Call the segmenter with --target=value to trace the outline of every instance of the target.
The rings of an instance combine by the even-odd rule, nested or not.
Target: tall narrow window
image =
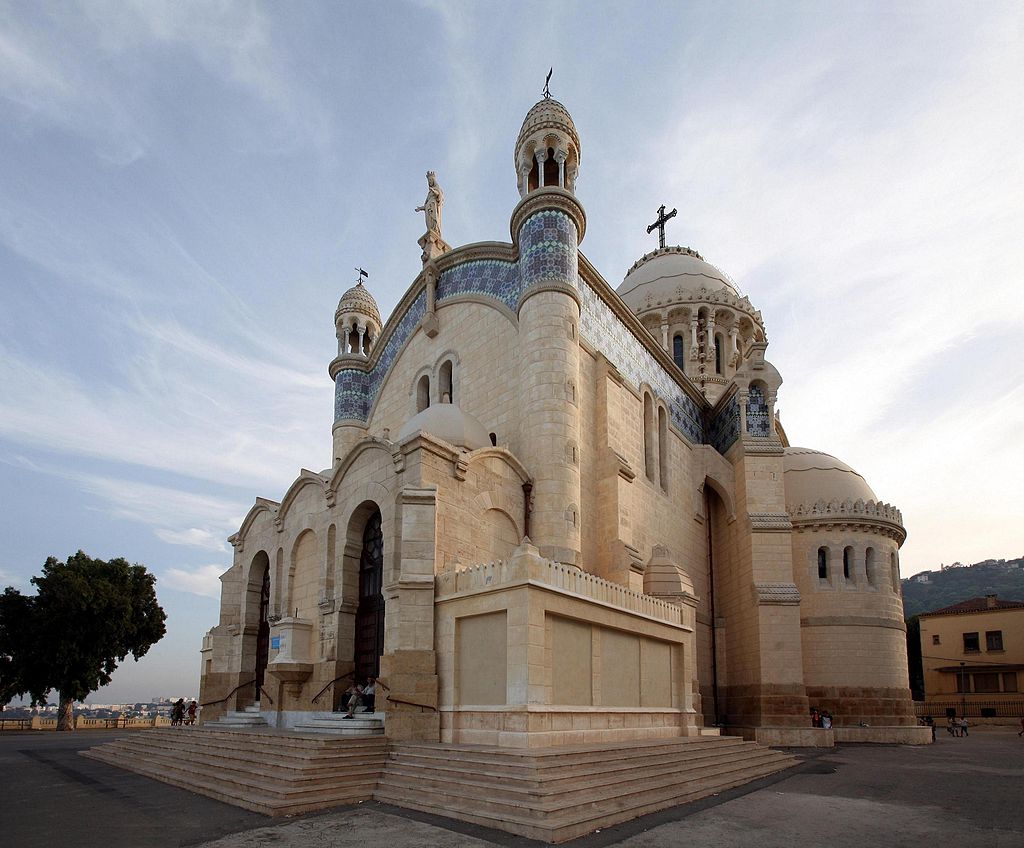
[[[655,463],[653,439],[654,423],[653,403],[650,395],[644,392],[643,427],[644,451],[645,473],[647,478],[653,481],[655,473]]]
[[[865,552],[865,567],[867,579],[870,585],[876,585],[877,581],[875,554],[874,548],[868,547]]]
[[[676,334],[673,340],[673,357],[676,364],[679,368],[683,369],[685,365],[684,348],[684,341],[682,335]]]
[[[451,360],[447,360],[440,366],[439,377],[439,396],[442,402],[445,402],[445,394],[448,398],[448,402],[455,403],[453,383],[453,364]]]
[[[716,334],[715,339],[715,373],[719,375],[723,374],[723,356],[724,342],[723,338],[720,334]]]
[[[430,406],[430,396],[429,377],[424,374],[419,380],[417,384],[417,400],[416,407],[418,413]]]
[[[852,578],[852,568],[853,548],[848,546],[844,548],[843,555],[843,567],[844,579],[849,580]]]
[[[828,580],[828,552],[826,547],[819,547],[817,554],[818,578],[820,579]]]
[[[660,483],[663,490],[667,491],[668,487],[668,444],[667,415],[664,407],[659,406],[658,411],[658,440],[659,462]]]

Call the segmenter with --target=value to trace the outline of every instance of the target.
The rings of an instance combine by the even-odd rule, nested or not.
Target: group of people
[[[171,726],[181,726],[183,725],[194,726],[195,724],[198,707],[197,702],[193,699],[186,709],[183,697],[179,699],[173,704],[171,718]]]
[[[811,713],[812,726],[827,729],[831,729],[833,720],[831,714],[826,710],[819,711],[817,708],[812,708]]]
[[[343,719],[352,719],[357,708],[362,705],[367,712],[374,712],[375,698],[378,684],[375,677],[369,676],[365,684],[360,685],[354,681],[344,692],[342,703],[348,710]]]
[[[957,718],[950,716],[947,720],[947,732],[954,737],[964,737],[969,735],[968,730],[968,723],[966,717]]]

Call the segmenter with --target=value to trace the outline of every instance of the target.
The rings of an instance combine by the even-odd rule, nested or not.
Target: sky
[[[582,250],[614,287],[637,258],[658,245],[646,229],[662,203],[680,211],[666,231],[669,242],[691,246],[730,275],[763,313],[770,341],[767,355],[785,377],[777,405],[791,444],[833,452],[864,475],[880,498],[901,508],[909,535],[901,554],[903,576],[951,563],[1021,556],[1024,382],[1016,367],[1024,325],[1024,4],[1006,3],[364,2],[0,2],[0,583],[26,591],[48,555],[124,556],[156,573],[169,634],[138,663],[129,660],[91,700],[113,702],[198,693],[201,634],[217,623],[219,575],[231,565],[230,536],[258,495],[279,500],[300,469],[330,466],[333,389],[326,369],[336,350],[333,309],[361,266],[385,317],[418,274],[426,170],[435,170],[445,191],[444,236],[452,245],[509,238],[509,216],[518,199],[512,151],[520,125],[553,65],[551,91],[572,113],[583,144],[577,192],[589,219]]]

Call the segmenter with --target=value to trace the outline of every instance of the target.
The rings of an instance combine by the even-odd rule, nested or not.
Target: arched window
[[[828,580],[828,550],[824,547],[820,547],[817,552],[818,577],[821,579]]]
[[[449,403],[455,403],[453,383],[453,364],[450,359],[442,363],[439,372],[439,397],[443,403],[447,393]]]
[[[876,572],[877,566],[875,559],[875,550],[871,547],[867,547],[865,553],[865,567],[867,579],[870,585],[876,585],[877,581],[877,576]]]
[[[853,558],[853,548],[849,546],[844,548],[843,555],[843,569],[844,579],[849,580],[852,578],[852,570],[853,566],[852,562]]]
[[[417,381],[417,396],[416,407],[418,413],[429,407],[430,403],[430,385],[429,376],[425,374]]]
[[[682,334],[676,334],[673,339],[673,357],[675,362],[679,368],[683,369],[685,365],[684,342]]]
[[[651,396],[645,391],[643,401],[644,406],[643,413],[643,423],[644,453],[645,471],[647,478],[653,481],[655,474],[655,463],[653,439],[654,427],[654,417],[653,402]]]
[[[719,375],[723,374],[724,348],[724,337],[720,334],[715,334],[715,373]]]
[[[667,491],[668,487],[668,444],[667,415],[664,407],[659,406],[658,411],[658,442],[660,483],[663,490]]]

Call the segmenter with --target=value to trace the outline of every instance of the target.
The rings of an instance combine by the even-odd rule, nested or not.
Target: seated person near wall
[[[366,683],[362,688],[362,701],[368,712],[373,712],[375,708],[376,678],[372,676],[369,676]]]
[[[343,698],[343,703],[346,703],[347,709],[347,714],[342,718],[349,719],[353,718],[356,707],[360,704],[363,688],[354,682],[351,686],[346,689]]]

